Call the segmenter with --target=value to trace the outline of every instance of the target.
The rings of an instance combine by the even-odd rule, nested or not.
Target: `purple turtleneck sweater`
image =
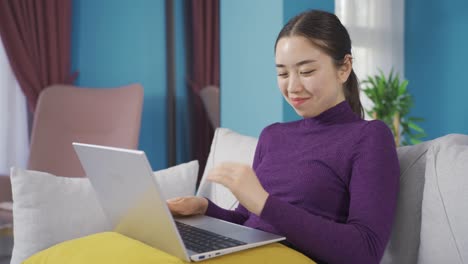
[[[318,262],[335,263],[379,263],[389,238],[394,218],[399,182],[399,165],[392,133],[382,121],[366,121],[355,115],[348,103],[344,101],[315,117],[287,123],[275,123],[265,128],[260,135],[253,162],[253,168],[262,185],[269,195],[260,216],[253,214],[240,205],[233,211],[222,209],[210,201],[206,215],[285,236],[293,247]]]

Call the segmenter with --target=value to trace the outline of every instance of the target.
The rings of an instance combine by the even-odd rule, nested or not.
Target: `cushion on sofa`
[[[91,264],[95,263],[104,264],[108,263],[117,264],[125,264],[129,263],[148,264],[158,263],[171,264],[180,264],[187,263],[173,256],[140,242],[114,232],[104,232],[65,242],[59,244],[36,254],[25,261],[24,264],[79,264],[84,263]],[[301,264],[311,264],[315,263],[302,254],[278,243],[268,245],[239,252],[219,257],[204,261],[205,264],[263,263],[276,264],[290,263]]]
[[[65,178],[46,173],[13,168],[11,173],[13,197],[14,241],[11,264],[17,264],[33,254],[39,251],[61,242],[99,232],[107,231],[111,228],[100,206],[91,184],[87,178]],[[195,194],[195,185],[198,173],[198,161],[193,161],[164,170],[160,170],[154,173],[156,181],[166,198]]]
[[[400,167],[400,186],[398,198],[397,207],[394,223],[390,239],[388,243],[380,264],[391,264],[395,263],[410,264],[416,263],[418,254],[420,235],[421,207],[424,184],[426,157],[427,150],[432,142],[428,141],[417,145],[399,147],[397,151]]]
[[[468,145],[463,145],[443,144],[443,142],[439,142],[430,148],[427,155],[426,170],[426,180],[422,205],[421,239],[418,263],[430,264],[433,263],[465,263],[468,259],[468,195],[465,194],[468,187]]]
[[[218,128],[215,132],[212,142],[209,155],[197,195],[207,197],[221,207],[227,209],[231,209],[236,207],[238,203],[236,199],[230,190],[219,184],[206,181],[206,177],[209,170],[220,163],[228,161],[233,162],[237,162],[252,165],[256,146],[258,140],[253,137],[247,136],[225,128]]]

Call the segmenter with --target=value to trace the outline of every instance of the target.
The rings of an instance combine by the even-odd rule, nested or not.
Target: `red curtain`
[[[34,111],[40,92],[49,85],[61,83],[69,84],[73,81],[70,72],[71,20],[72,0],[0,0],[0,34],[13,71],[27,99],[30,110]]]
[[[220,48],[219,31],[219,0],[191,0],[188,5],[189,11],[189,24],[188,22],[189,41],[188,46],[191,59],[189,61],[189,83],[193,109],[192,122],[192,155],[200,162],[200,172],[203,172],[209,152],[212,139],[214,134],[214,130],[210,123],[199,95],[200,90],[205,86],[212,85],[219,87],[220,71],[219,46]]]

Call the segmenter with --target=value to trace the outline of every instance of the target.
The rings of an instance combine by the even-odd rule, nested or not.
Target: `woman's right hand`
[[[205,214],[208,206],[208,201],[206,198],[193,196],[189,196],[185,197],[180,197],[174,198],[167,200],[167,204],[173,216],[188,216],[192,215]]]

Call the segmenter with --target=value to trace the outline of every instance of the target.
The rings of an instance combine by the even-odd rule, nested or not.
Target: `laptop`
[[[200,261],[227,254],[283,240],[285,237],[246,227],[203,215],[187,217],[174,218],[160,192],[151,167],[144,152],[139,150],[132,150],[80,143],[73,143],[74,148],[83,167],[95,191],[99,201],[114,231],[135,239],[186,261]]]

